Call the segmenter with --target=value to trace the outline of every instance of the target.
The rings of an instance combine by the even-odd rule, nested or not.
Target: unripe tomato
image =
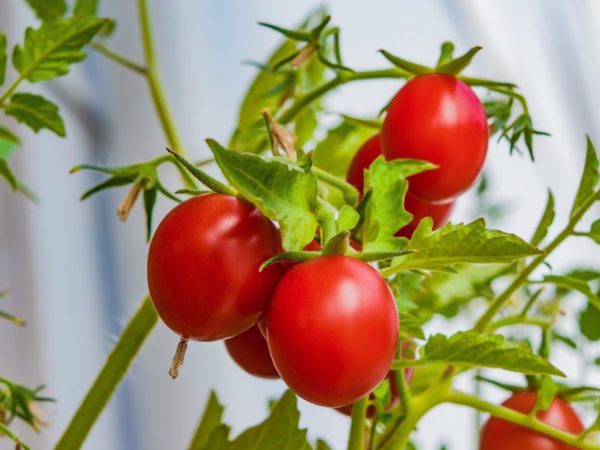
[[[409,191],[412,195],[429,202],[448,202],[467,190],[476,180],[480,173],[486,157],[489,136],[486,112],[479,99],[469,86],[451,75],[439,74],[425,74],[413,78],[400,90],[390,103],[382,129],[382,138],[383,150],[386,159],[408,158],[428,161],[440,167],[410,177]]]
[[[575,450],[576,448],[524,427],[493,417],[483,426],[480,442],[480,450]],[[536,414],[538,419],[558,429],[577,435],[584,431],[584,427],[578,415],[566,401],[560,398],[555,398],[547,411],[541,411]],[[508,408],[526,414],[530,413],[536,402],[537,396],[536,392],[527,391],[514,394],[502,404]]]
[[[234,337],[225,340],[225,345],[229,354],[238,365],[247,372],[258,377],[267,378],[280,378],[274,366],[270,356],[268,346],[266,341],[257,324],[256,325],[246,331]]]
[[[395,353],[398,339],[398,314],[393,296],[388,286],[375,269],[365,263],[347,256],[330,256],[321,257],[295,265],[283,277],[276,290],[267,314],[268,344],[274,364],[282,378],[294,392],[308,401],[322,406],[339,407],[353,403],[371,392],[388,373]]]
[[[148,282],[151,298],[158,313],[167,326],[184,338],[205,341],[221,339],[238,335],[254,325],[266,308],[281,274],[281,269],[275,264],[260,272],[259,267],[263,262],[281,251],[279,232],[263,214],[250,204],[236,197],[220,194],[209,194],[192,198],[178,205],[163,219],[153,236],[149,251],[147,269]]]
[[[409,193],[406,194],[404,205],[405,209],[413,216],[412,221],[399,230],[396,235],[410,238],[421,220],[426,217],[431,217],[433,221],[433,229],[439,228],[447,223],[454,207],[454,202],[441,203],[435,204],[420,200]],[[364,188],[364,171],[368,169],[375,159],[382,154],[380,134],[379,132],[366,141],[360,148],[351,162],[347,176],[347,181],[362,193]]]

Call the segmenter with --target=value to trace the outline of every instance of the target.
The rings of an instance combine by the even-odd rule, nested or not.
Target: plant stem
[[[488,327],[488,331],[492,332],[496,330],[506,326],[517,325],[529,325],[538,326],[541,328],[547,328],[552,325],[552,321],[543,318],[537,317],[525,317],[520,314],[503,318],[492,323]]]
[[[587,211],[600,197],[600,190],[589,197],[587,200],[570,219],[568,223],[561,233],[544,249],[544,253],[533,259],[530,264],[526,266],[507,288],[490,304],[488,308],[475,325],[474,329],[481,332],[485,332],[496,314],[506,302],[527,280],[537,267],[542,264],[551,253],[565,240],[571,235],[576,225]]]
[[[18,86],[18,85],[26,78],[22,75],[13,81],[13,82],[0,97],[0,108],[3,108],[5,102],[11,94],[15,91]]]
[[[176,152],[182,155],[186,155],[183,144],[175,125],[169,108],[156,61],[155,52],[148,9],[146,0],[138,0],[138,7],[141,30],[142,41],[147,69],[146,74],[152,98],[165,134],[169,144]]]
[[[541,421],[532,415],[527,415],[502,406],[489,403],[476,396],[456,391],[451,391],[445,397],[443,401],[459,405],[467,406],[492,415],[501,419],[526,427],[572,446],[586,450],[600,450],[600,445],[590,440],[581,440],[579,436],[571,434],[553,427]]]
[[[343,195],[345,200],[349,205],[354,206],[358,203],[358,192],[352,185],[348,183],[344,180],[321,169],[317,167],[313,166],[311,169],[311,171],[317,178],[341,191]]]
[[[365,420],[368,403],[368,398],[364,397],[354,404],[352,411],[352,419],[349,440],[347,450],[363,450],[365,442]]]
[[[88,44],[90,48],[101,54],[106,57],[112,60],[116,63],[141,75],[146,76],[148,72],[147,68],[142,65],[135,62],[126,57],[111,50],[99,43],[92,42]]]
[[[158,317],[149,297],[145,297],[141,306],[127,325],[87,394],[55,448],[59,450],[80,449],[88,434],[125,374],[146,339],[157,322]]]

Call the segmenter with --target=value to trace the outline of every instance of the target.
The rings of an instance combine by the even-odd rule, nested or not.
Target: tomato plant
[[[387,159],[408,158],[424,160],[436,164],[438,168],[410,177],[410,191],[412,195],[429,202],[449,202],[472,186],[481,172],[486,156],[488,144],[488,124],[485,109],[477,96],[469,86],[452,75],[442,74],[424,74],[414,78],[401,89],[390,103],[382,130],[383,151]]]
[[[301,427],[296,395],[318,405],[336,408],[351,416],[347,450],[412,450],[431,441],[420,420],[439,405],[456,405],[491,416],[481,431],[481,450],[599,449],[600,413],[600,388],[566,376],[554,355],[559,345],[585,367],[595,364],[578,350],[600,340],[600,269],[574,264],[571,270],[552,263],[555,250],[576,237],[600,244],[600,220],[595,209],[600,201],[600,160],[591,139],[587,139],[585,163],[575,198],[559,229],[552,227],[558,210],[551,192],[531,238],[489,228],[484,217],[468,223],[448,222],[456,198],[474,185],[485,162],[489,138],[495,134],[511,154],[526,149],[533,161],[535,136],[547,134],[534,128],[526,98],[514,83],[463,75],[480,46],[456,56],[453,43],[443,43],[435,66],[419,64],[382,50],[387,65],[366,71],[346,62],[339,29],[322,9],[308,15],[296,29],[261,23],[284,38],[260,68],[244,97],[228,144],[206,140],[212,156],[193,163],[172,115],[160,74],[147,1],[137,0],[144,60],[136,62],[108,47],[114,20],[97,16],[97,1],[78,0],[73,7],[62,1],[28,1],[39,20],[11,50],[13,70],[8,71],[8,39],[0,32],[0,113],[37,131],[44,129],[64,137],[66,128],[57,105],[46,97],[24,91],[24,84],[43,82],[65,75],[91,49],[138,76],[147,86],[169,149],[159,142],[153,159],[115,167],[81,164],[71,171],[92,170],[106,177],[81,195],[83,201],[107,189],[127,188],[115,210],[124,221],[140,199],[146,216],[145,236],[150,242],[147,265],[149,293],[131,318],[56,446],[60,450],[81,448],[159,319],[181,337],[170,373],[175,376],[188,340],[222,340],[234,361],[249,374],[274,379],[275,386],[290,388],[272,406],[268,419],[234,437],[222,419],[223,407],[213,391],[189,447],[194,450],[257,450],[281,448],[328,450],[326,441],[311,442]],[[335,121],[326,119],[331,94],[344,85],[375,80],[392,80],[398,93],[383,105],[368,105],[383,112],[378,117],[355,117],[343,114]],[[13,426],[20,421],[37,430],[43,422],[36,414],[35,403],[49,400],[34,390],[0,376],[0,437],[27,449]],[[12,166],[12,155],[21,142],[13,122],[0,126],[0,175],[12,190],[33,197]],[[486,400],[482,383],[514,392],[502,405]],[[154,206],[161,199],[176,203],[153,231]],[[175,168],[180,181],[164,180],[163,167]],[[508,385],[499,369],[512,372],[518,384]],[[21,325],[24,321],[1,310],[0,317]],[[216,165],[217,179],[204,170],[207,164]],[[176,410],[178,405],[158,405],[160,411]]]
[[[577,447],[567,445],[557,439],[553,439],[541,433],[533,431],[521,426],[493,417],[485,424],[482,430],[480,450],[536,450],[540,449],[553,450],[572,450]],[[567,402],[560,398],[555,398],[547,408],[536,413],[536,417],[541,421],[558,429],[577,435],[583,432],[585,428],[577,414]],[[525,391],[514,394],[504,402],[503,406],[527,415],[536,407],[537,392]]]

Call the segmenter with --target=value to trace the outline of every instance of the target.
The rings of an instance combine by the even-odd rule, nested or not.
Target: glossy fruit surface
[[[576,448],[521,426],[493,417],[484,425],[481,433],[480,450],[575,450]],[[577,414],[567,402],[560,398],[556,398],[547,411],[537,413],[537,418],[554,427],[573,434],[580,434],[585,429]],[[525,414],[529,413],[536,403],[537,393],[533,392],[521,392],[515,394],[502,404],[507,407]]]
[[[246,331],[234,337],[225,340],[225,345],[229,354],[238,365],[247,372],[255,376],[265,378],[280,378],[272,362],[269,352],[267,343],[257,324]]]
[[[192,198],[178,205],[163,219],[153,236],[148,255],[147,274],[150,294],[158,313],[167,326],[180,335],[189,339],[206,341],[227,338],[237,335],[254,325],[266,308],[283,269],[274,264],[260,273],[259,266],[266,260],[281,251],[279,232],[264,215],[250,204],[235,197],[221,194],[208,194]]]
[[[323,406],[338,407],[353,403],[371,392],[387,374],[395,353],[398,337],[398,317],[394,298],[388,286],[375,269],[365,263],[347,256],[323,256],[294,266],[283,277],[276,290],[267,315],[268,344],[273,361],[281,377],[291,389],[306,400]]]
[[[428,74],[418,76],[409,81],[396,95],[389,106],[382,130],[383,153],[388,160],[403,158],[417,159],[432,162],[440,167],[410,177],[409,193],[421,199],[430,202],[448,202],[467,190],[477,179],[483,166],[487,151],[489,134],[486,112],[479,99],[469,86],[452,76],[441,74]]]
[[[364,187],[364,172],[373,162],[378,157],[382,154],[381,139],[381,134],[377,133],[366,141],[362,145],[354,156],[350,164],[347,174],[347,181],[351,184],[362,194]]]

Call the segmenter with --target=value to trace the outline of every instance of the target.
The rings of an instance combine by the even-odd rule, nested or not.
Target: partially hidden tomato
[[[483,427],[480,442],[480,450],[575,450],[576,448],[542,434],[519,425],[514,424],[492,416]],[[555,398],[547,411],[541,411],[536,414],[538,419],[558,429],[577,435],[584,431],[584,426],[577,414],[567,402],[560,398]],[[514,394],[502,404],[506,407],[525,414],[530,413],[536,403],[537,392],[527,391]]]
[[[367,395],[382,381],[389,371],[396,349],[398,338],[398,316],[395,302],[389,287],[376,270],[367,264],[347,256],[328,255],[316,258],[296,265],[286,272],[277,287],[267,314],[267,337],[271,356],[280,376],[293,391],[307,401],[323,406],[338,407],[350,404]]]
[[[236,197],[220,194],[208,194],[192,198],[178,205],[162,220],[151,241],[148,258],[147,273],[149,290],[154,305],[165,324],[182,337],[194,340],[208,341],[227,338],[240,334],[252,326],[264,312],[283,270],[275,264],[260,272],[259,267],[263,262],[281,251],[279,232],[271,222],[252,205]]]
[[[454,207],[455,202],[452,201],[444,203],[431,203],[421,200],[407,192],[404,203],[404,207],[413,217],[410,223],[401,228],[396,234],[399,236],[410,238],[421,220],[426,217],[431,217],[433,221],[433,229],[439,228],[447,223]],[[366,141],[359,149],[355,155],[350,165],[347,175],[347,181],[362,193],[364,188],[364,171],[368,169],[375,159],[382,154],[381,141],[381,134],[377,133]],[[412,177],[409,183],[412,183]]]
[[[448,202],[467,190],[477,179],[482,169],[487,153],[489,134],[486,112],[479,99],[469,86],[451,75],[439,74],[425,74],[413,78],[398,92],[389,105],[382,129],[383,152],[387,160],[402,158],[424,160],[435,164],[439,167],[410,177],[409,193],[420,199],[430,202]]]
[[[265,378],[280,378],[272,362],[266,340],[257,324],[244,332],[234,337],[225,340],[225,345],[228,352],[234,361],[243,369],[247,372],[255,376]]]

